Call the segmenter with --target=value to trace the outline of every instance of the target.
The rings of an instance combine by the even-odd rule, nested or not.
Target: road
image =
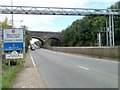
[[[75,55],[58,52],[51,51],[49,50],[41,49],[37,49],[34,51],[30,51],[31,55],[31,56],[33,59],[34,66],[36,66],[39,71],[42,75],[44,80],[47,85],[48,88],[118,88],[118,63],[113,61],[100,60],[98,59],[82,56]]]

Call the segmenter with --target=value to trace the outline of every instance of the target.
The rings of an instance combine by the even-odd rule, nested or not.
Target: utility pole
[[[98,35],[99,41],[99,47],[101,47],[101,33],[99,31]]]
[[[107,47],[109,45],[110,46],[115,46],[114,35],[114,20],[112,19],[114,19],[113,15],[108,15],[107,17],[106,15],[106,30],[107,30],[106,34],[107,42]],[[112,11],[110,10],[108,10],[109,14],[111,14]],[[108,43],[109,43],[110,44],[108,44]]]
[[[109,22],[111,26],[111,43],[112,45],[110,46],[115,46],[114,35],[114,19],[113,21],[114,17],[115,16],[111,15],[109,16],[111,20]]]
[[[111,25],[112,27],[111,22],[111,15],[109,15],[109,38],[110,46],[112,46],[112,37],[111,33],[112,35],[112,31],[111,28],[112,30]]]
[[[14,28],[14,24],[13,17],[13,13],[12,14],[12,28]],[[12,13],[13,11],[13,1],[11,0],[11,5]]]

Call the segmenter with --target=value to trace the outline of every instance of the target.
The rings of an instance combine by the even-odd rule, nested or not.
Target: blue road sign
[[[4,45],[4,51],[18,51],[23,50],[23,42],[16,42],[8,43],[10,42],[5,42]]]

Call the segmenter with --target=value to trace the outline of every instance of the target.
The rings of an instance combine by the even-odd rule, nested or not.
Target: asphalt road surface
[[[118,88],[118,62],[103,60],[93,58],[82,56],[74,55],[58,52],[51,51],[49,50],[41,49],[37,49],[34,51],[30,51],[31,55],[31,58],[33,58],[33,62],[34,66],[36,66],[40,73],[41,73],[44,80],[47,85],[48,88]]]

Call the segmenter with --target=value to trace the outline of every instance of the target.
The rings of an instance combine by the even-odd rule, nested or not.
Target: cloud
[[[63,7],[61,6],[66,7],[76,7],[76,4],[82,5],[88,2],[116,2],[119,0],[12,0],[13,1],[13,5],[25,6],[30,5],[28,6],[33,6],[48,7]],[[0,0],[1,5],[11,5],[11,0],[4,0]]]
[[[81,0],[28,0],[30,1],[26,0],[12,0],[13,1],[13,5],[26,6],[33,6],[46,7],[75,7],[75,5],[79,3],[81,6],[84,2]],[[4,5],[11,5],[11,0],[4,0],[0,0],[1,4]]]
[[[47,27],[43,25],[44,26],[36,26],[35,30],[34,27],[31,27],[30,31],[49,31],[56,32],[60,32],[61,30],[61,28],[48,27]]]
[[[119,0],[89,0],[92,2],[117,2]]]

